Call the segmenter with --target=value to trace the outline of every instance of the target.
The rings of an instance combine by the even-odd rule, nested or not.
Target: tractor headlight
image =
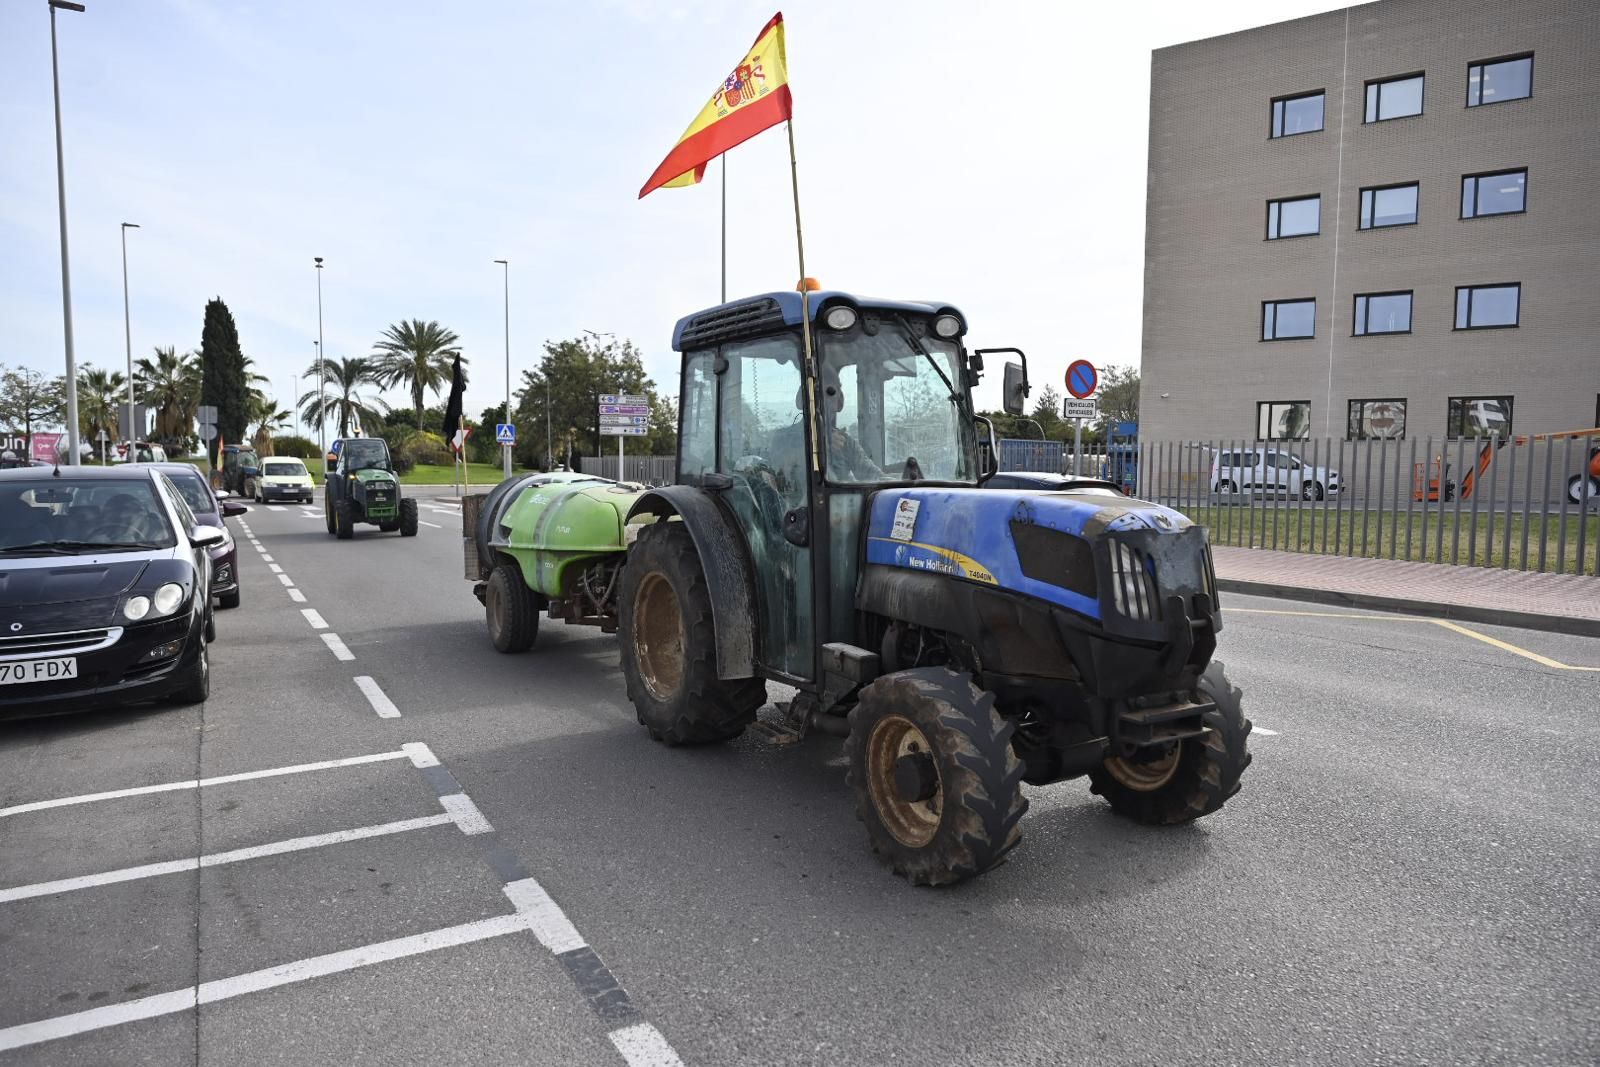
[[[174,583],[165,583],[157,589],[152,599],[155,612],[159,615],[171,614],[181,603],[184,597],[184,590],[181,585]]]
[[[125,617],[131,621],[138,621],[148,614],[152,603],[148,597],[136,596],[128,599],[125,604],[123,610]]]
[[[858,317],[857,312],[849,306],[835,306],[827,311],[824,317],[824,322],[829,328],[842,331],[850,329],[856,324]]]
[[[935,318],[933,322],[934,333],[941,338],[955,338],[961,331],[961,321],[956,315],[944,314]]]

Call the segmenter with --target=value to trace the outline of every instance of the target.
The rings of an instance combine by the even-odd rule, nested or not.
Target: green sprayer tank
[[[467,517],[476,553],[469,552],[469,577],[487,576],[497,558],[508,556],[516,561],[529,588],[552,601],[574,597],[586,575],[592,583],[597,577],[597,568],[603,571],[621,562],[628,539],[626,515],[643,491],[635,486],[593,482],[536,484],[534,475],[508,479],[484,497],[471,498],[479,514]]]

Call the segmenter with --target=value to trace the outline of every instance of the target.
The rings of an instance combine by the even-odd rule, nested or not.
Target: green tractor
[[[341,539],[352,539],[356,523],[376,524],[384,532],[399,531],[403,537],[416,536],[418,529],[417,501],[404,497],[398,478],[393,469],[386,442],[380,438],[341,438],[333,442],[327,455],[327,476],[325,485],[324,508],[327,532]]]
[[[1084,776],[1115,812],[1147,824],[1180,824],[1217,811],[1236,791],[1250,759],[1240,693],[1212,659],[1221,622],[1207,533],[1173,510],[1123,495],[1113,484],[1080,480],[1057,492],[984,487],[996,472],[994,430],[971,400],[989,357],[1015,355],[1003,368],[1003,407],[1020,414],[1028,392],[1026,358],[1018,349],[967,349],[965,317],[949,304],[872,300],[834,291],[743,298],[681,319],[672,339],[682,358],[677,484],[650,490],[601,482],[553,484],[531,475],[509,480],[465,507],[468,568],[498,650],[520,652],[535,641],[540,614],[617,631],[627,693],[650,737],[669,745],[722,743],[750,729],[779,744],[817,732],[843,737],[856,806],[873,848],[895,872],[918,884],[950,884],[992,869],[1019,842],[1025,783],[1041,785]],[[772,681],[796,691],[774,716],[758,719]]]

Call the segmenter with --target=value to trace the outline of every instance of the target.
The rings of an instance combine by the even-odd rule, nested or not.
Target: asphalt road
[[[0,1047],[0,1063],[97,1064],[284,1063],[783,1064],[1578,1064],[1600,1059],[1598,673],[1600,641],[1227,597],[1220,654],[1258,727],[1243,790],[1223,812],[1190,827],[1154,831],[1117,818],[1079,781],[1031,790],[1022,846],[997,872],[947,891],[912,889],[873,861],[844,786],[840,742],[822,736],[785,750],[743,739],[717,749],[671,750],[649,741],[625,700],[613,637],[547,622],[533,652],[498,656],[462,572],[458,517],[433,503],[415,540],[360,527],[355,542],[335,542],[314,509],[255,507],[242,523],[243,608],[219,615],[212,699],[201,709],[150,708],[0,725]]]

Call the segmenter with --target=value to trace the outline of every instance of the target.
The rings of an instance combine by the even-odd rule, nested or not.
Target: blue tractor
[[[1018,843],[1024,783],[1045,784],[1084,775],[1117,813],[1151,824],[1178,824],[1212,813],[1235,793],[1250,758],[1239,694],[1212,659],[1221,622],[1206,532],[1176,512],[1093,484],[1052,492],[984,488],[995,470],[993,426],[974,411],[972,395],[989,362],[1002,358],[1004,408],[1018,414],[1029,391],[1025,356],[1017,349],[968,349],[966,318],[951,304],[870,299],[835,291],[773,293],[725,303],[679,320],[672,341],[682,358],[677,484],[642,493],[626,515],[637,531],[616,585],[615,611],[629,698],[653,738],[671,745],[720,742],[752,727],[781,742],[815,731],[846,737],[849,784],[874,849],[895,872],[918,884],[950,884],[991,869]],[[797,690],[778,718],[758,721],[770,680]]]

